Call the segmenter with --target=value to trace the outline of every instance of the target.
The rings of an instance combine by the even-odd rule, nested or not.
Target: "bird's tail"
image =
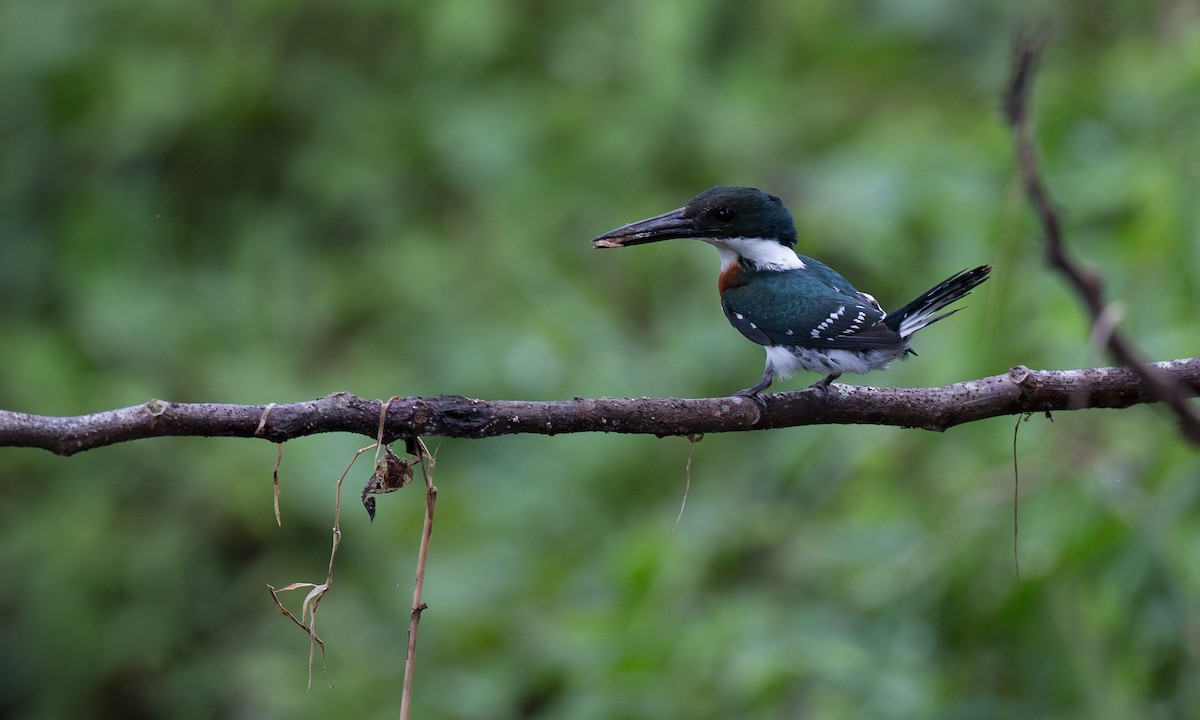
[[[961,271],[943,281],[902,308],[887,315],[882,322],[905,339],[921,329],[953,314],[958,309],[939,314],[935,313],[969,294],[976,287],[987,279],[992,266],[985,265],[969,270]]]

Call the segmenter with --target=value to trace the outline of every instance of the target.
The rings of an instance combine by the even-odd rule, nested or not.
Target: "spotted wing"
[[[802,269],[784,272],[758,273],[745,284],[727,289],[722,295],[722,307],[731,324],[750,340],[763,345],[791,345],[809,348],[857,350],[898,347],[903,342],[899,335],[881,322],[886,315],[869,295],[859,293],[846,283],[828,283],[819,275]]]

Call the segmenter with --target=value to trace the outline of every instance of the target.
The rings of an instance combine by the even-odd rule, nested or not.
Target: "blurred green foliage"
[[[69,415],[160,399],[284,403],[343,389],[375,397],[452,393],[494,398],[724,394],[758,380],[763,356],[720,317],[712,251],[695,242],[595,254],[587,239],[618,224],[676,207],[710,184],[754,184],[783,196],[798,216],[802,252],[822,258],[893,306],[960,268],[991,261],[998,271],[962,314],[919,337],[919,357],[868,382],[930,386],[1003,372],[1014,363],[1049,369],[1101,364],[1073,298],[1041,262],[1036,231],[1011,180],[1009,138],[997,114],[1013,31],[1048,16],[1058,29],[1038,82],[1037,109],[1047,180],[1063,209],[1071,245],[1107,277],[1128,329],[1156,359],[1196,355],[1200,259],[1200,8],[1194,0],[1083,2],[808,2],[510,3],[493,0],[345,3],[8,0],[0,19],[0,408]],[[686,514],[673,535],[690,447],[684,440],[600,435],[430,442],[438,452],[439,501],[416,674],[415,717],[1187,718],[1200,706],[1200,467],[1160,408],[1034,416],[1021,426],[1020,579],[1012,570],[1012,417],[933,434],[887,428],[825,427],[708,437],[696,447]],[[336,478],[363,438],[324,436],[289,442],[282,465],[282,529],[271,518],[271,445],[242,440],[164,438],[59,458],[35,450],[0,450],[0,647],[0,713],[8,717],[390,717],[396,713],[423,497],[415,488],[383,498],[373,527],[356,505],[366,463],[348,481],[335,583],[318,616],[333,686],[304,691],[307,638],[272,609],[265,585],[324,578]]]

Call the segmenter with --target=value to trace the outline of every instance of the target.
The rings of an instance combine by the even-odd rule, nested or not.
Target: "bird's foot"
[[[733,395],[736,397],[746,398],[754,402],[758,407],[761,412],[766,412],[766,402],[759,394],[763,388],[756,386],[738,391]]]
[[[831,374],[816,382],[809,386],[808,390],[813,390],[822,395],[828,394],[830,385],[840,376],[840,372],[839,374]]]

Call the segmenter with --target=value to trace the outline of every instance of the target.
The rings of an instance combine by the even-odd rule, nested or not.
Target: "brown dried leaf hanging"
[[[371,520],[375,517],[376,500],[373,495],[389,493],[402,488],[409,484],[413,479],[413,461],[405,460],[396,455],[389,446],[383,457],[378,461],[374,472],[364,488],[361,495],[363,504]]]

